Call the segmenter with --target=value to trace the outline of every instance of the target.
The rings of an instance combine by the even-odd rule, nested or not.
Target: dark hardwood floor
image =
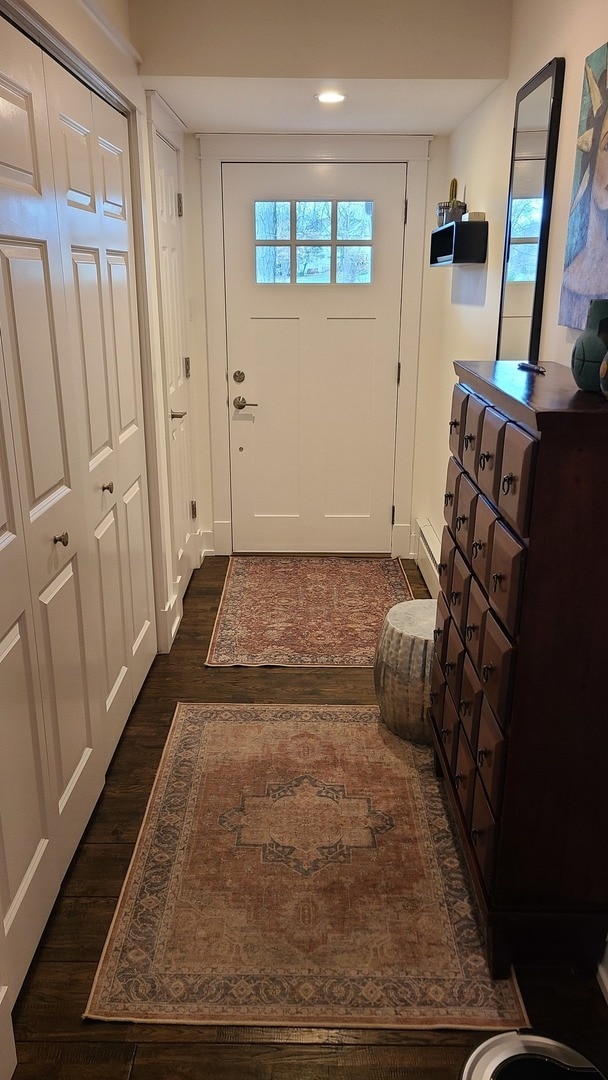
[[[14,1080],[162,1080],[331,1080],[456,1080],[468,1055],[489,1033],[444,1030],[426,1031],[212,1027],[94,1022],[81,1020],[97,964],[177,702],[258,701],[272,703],[318,702],[362,704],[375,701],[371,669],[205,669],[204,662],[228,560],[217,556],[206,560],[189,585],[183,621],[171,654],[157,657],[136,703],[110,769],[104,791],[72,863],[13,1014],[19,1062]],[[572,970],[520,968],[516,974],[534,1031],[562,1041],[588,1056],[608,1077],[608,1009],[595,979]],[[405,564],[416,596],[429,595],[414,564]]]

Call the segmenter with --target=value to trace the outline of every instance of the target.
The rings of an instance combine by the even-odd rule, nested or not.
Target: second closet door
[[[97,691],[103,724],[103,753],[107,765],[156,650],[141,384],[136,312],[127,120],[46,56],[44,61],[64,275],[71,336],[71,350],[77,368],[84,434],[86,529],[92,564],[98,658]]]

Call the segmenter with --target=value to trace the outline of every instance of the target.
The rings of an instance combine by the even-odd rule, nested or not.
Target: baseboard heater
[[[418,542],[417,563],[421,573],[433,597],[437,597],[439,590],[439,579],[438,566],[440,554],[440,541],[430,522],[426,521],[417,521]]]

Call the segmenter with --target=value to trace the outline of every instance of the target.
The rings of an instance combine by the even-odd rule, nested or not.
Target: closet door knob
[[[63,533],[58,535],[54,535],[53,540],[54,544],[60,543],[65,547],[67,547],[69,543],[69,535],[67,531],[63,532]]]
[[[102,484],[102,488],[101,489],[102,491],[106,491],[112,494],[114,490],[114,486],[113,481],[110,481],[110,482]]]

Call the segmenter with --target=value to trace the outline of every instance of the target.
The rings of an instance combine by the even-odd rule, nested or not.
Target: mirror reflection
[[[517,94],[512,149],[507,224],[497,350],[497,358],[524,361],[536,367],[538,358],[547,248],[564,69],[564,60],[557,57],[524,86]]]

